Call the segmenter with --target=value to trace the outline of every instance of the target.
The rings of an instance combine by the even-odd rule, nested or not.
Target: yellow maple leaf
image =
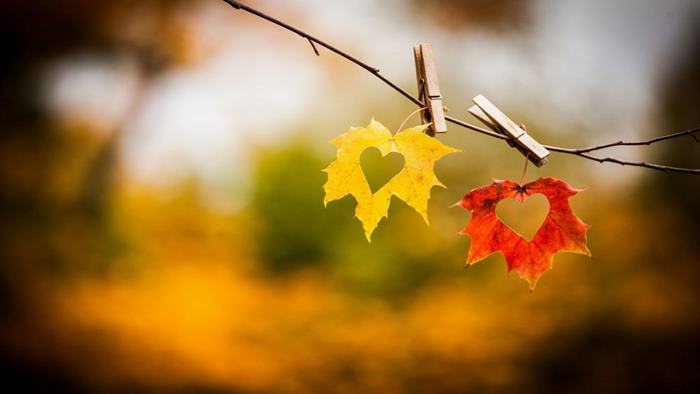
[[[438,140],[423,133],[427,125],[408,128],[394,135],[382,124],[372,119],[368,127],[352,127],[345,133],[330,141],[337,149],[337,158],[324,170],[329,176],[324,188],[325,193],[324,204],[351,194],[357,202],[355,215],[361,222],[367,238],[371,242],[371,235],[383,217],[387,217],[391,197],[395,195],[417,211],[428,224],[427,208],[431,187],[436,186],[445,187],[437,178],[434,172],[434,163],[447,154],[460,151],[443,144]],[[405,162],[404,167],[392,178],[376,192],[372,192],[361,167],[360,158],[363,151],[372,146],[380,151],[382,156],[395,152],[403,154]]]

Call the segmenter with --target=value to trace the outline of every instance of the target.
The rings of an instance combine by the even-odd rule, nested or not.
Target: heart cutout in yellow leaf
[[[377,148],[372,147],[365,150],[361,155],[360,161],[363,173],[370,187],[370,190],[374,193],[380,189],[384,185],[392,178],[399,173],[405,164],[404,156],[396,152],[391,152],[384,156],[381,153]]]
[[[434,173],[434,163],[447,154],[460,151],[443,144],[438,140],[425,134],[426,125],[409,128],[394,135],[382,124],[373,119],[367,127],[352,127],[345,133],[330,141],[337,149],[337,157],[324,171],[329,175],[324,188],[325,193],[324,204],[341,198],[349,194],[353,196],[357,202],[355,215],[362,223],[368,242],[381,219],[387,216],[391,197],[396,196],[418,212],[428,224],[427,206],[432,186],[443,186]],[[363,152],[372,147],[377,148],[383,157],[392,152],[401,154],[405,161],[403,168],[376,192],[372,192],[362,170],[360,159]]]

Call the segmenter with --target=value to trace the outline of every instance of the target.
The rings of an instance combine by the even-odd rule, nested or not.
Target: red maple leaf
[[[471,220],[460,234],[470,236],[472,242],[469,250],[466,267],[473,264],[498,251],[505,256],[509,272],[513,270],[528,282],[532,291],[542,273],[551,268],[554,254],[561,251],[590,255],[586,242],[586,231],[590,226],[581,221],[571,210],[568,199],[580,191],[573,188],[564,181],[552,177],[538,179],[523,186],[508,180],[496,181],[492,184],[472,190],[457,204],[472,213]],[[549,212],[532,240],[528,241],[504,224],[496,215],[495,210],[498,203],[505,198],[514,198],[522,202],[529,196],[538,193],[543,194],[549,201]]]

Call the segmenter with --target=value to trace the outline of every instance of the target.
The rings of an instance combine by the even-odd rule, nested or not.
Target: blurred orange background
[[[397,198],[369,245],[354,214],[354,201],[348,197],[323,208],[324,169],[336,153],[327,141],[352,126],[366,125],[372,116],[394,130],[415,107],[366,72],[323,49],[317,58],[306,40],[216,0],[0,1],[0,42],[4,55],[0,67],[0,214],[0,368],[5,386],[24,392],[307,393],[405,392],[558,393],[697,392],[700,387],[700,179],[689,175],[667,174],[553,154],[546,167],[528,169],[528,179],[554,175],[585,191],[570,200],[576,213],[592,227],[587,238],[594,258],[560,253],[533,293],[517,275],[508,276],[501,254],[463,270],[470,239],[456,235],[470,219],[467,211],[447,208],[470,190],[494,179],[519,179],[524,158],[504,143],[454,126],[440,140],[463,151],[440,160],[436,172],[448,189],[433,189],[429,211],[431,227]],[[315,35],[364,60],[411,92],[416,88],[411,46],[421,42],[432,43],[449,114],[465,120],[472,97],[482,92],[544,143],[570,147],[657,136],[700,125],[700,8],[696,1],[485,1],[481,0],[397,1],[252,0],[246,3]],[[689,138],[638,148],[611,149],[609,155],[700,168],[700,147]],[[498,209],[508,222],[534,232],[548,208],[544,200],[528,205],[506,204]],[[362,163],[371,184],[381,183],[402,165],[368,153]]]

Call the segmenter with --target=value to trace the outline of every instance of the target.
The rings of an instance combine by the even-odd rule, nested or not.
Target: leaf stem
[[[529,152],[526,154],[524,167],[520,178],[519,184],[522,185],[526,175],[528,167],[529,157]]]
[[[401,131],[402,131],[404,126],[411,117],[420,112],[427,109],[427,107],[422,107],[410,113],[403,121],[400,125],[395,134],[397,134]]]

